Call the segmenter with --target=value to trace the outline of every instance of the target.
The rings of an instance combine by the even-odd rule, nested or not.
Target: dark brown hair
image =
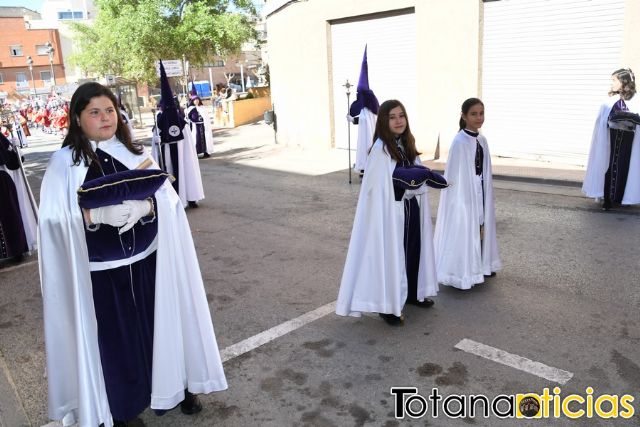
[[[141,145],[133,143],[131,134],[127,125],[123,121],[118,106],[118,100],[111,90],[104,86],[96,82],[88,82],[79,86],[74,93],[70,102],[69,117],[68,121],[69,125],[69,130],[63,142],[62,147],[70,146],[72,150],[73,165],[79,165],[81,160],[88,166],[93,161],[99,161],[91,146],[90,141],[84,133],[79,125],[79,118],[81,113],[91,101],[92,98],[103,96],[109,98],[117,112],[117,126],[115,135],[126,148],[131,152],[135,154],[142,154],[144,150]]]
[[[391,157],[397,161],[401,161],[402,158],[396,145],[395,136],[389,126],[389,120],[390,111],[397,107],[401,108],[405,116],[407,124],[405,130],[401,136],[404,145],[406,158],[413,164],[417,156],[422,154],[416,150],[415,139],[410,130],[409,121],[404,105],[399,100],[387,100],[380,105],[378,112],[375,130],[373,137],[374,143],[379,137],[384,143],[384,147]]]
[[[478,98],[469,98],[462,103],[461,110],[462,114],[467,115],[470,109],[470,108],[478,104],[481,104],[484,108],[484,105],[482,101]],[[466,124],[465,120],[461,116],[459,120],[459,130],[465,129],[466,125]]]
[[[636,91],[635,81],[635,77],[631,69],[627,68],[628,69],[619,69],[613,72],[611,76],[616,76],[621,83],[621,87],[620,91],[610,91],[608,96],[612,96],[618,93],[622,99],[626,100],[630,100],[635,95]]]

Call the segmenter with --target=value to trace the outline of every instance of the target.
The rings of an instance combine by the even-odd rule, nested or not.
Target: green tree
[[[250,0],[96,0],[97,15],[92,25],[77,23],[71,24],[79,52],[71,57],[71,62],[86,72],[102,74],[114,74],[137,81],[150,83],[157,80],[154,62],[159,59],[181,59],[184,54],[194,67],[208,62],[213,55],[224,55],[239,51],[242,44],[256,37],[253,23],[256,17],[255,7]]]

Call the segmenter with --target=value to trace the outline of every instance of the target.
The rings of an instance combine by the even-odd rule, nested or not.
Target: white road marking
[[[298,317],[271,328],[258,334],[223,349],[220,353],[222,361],[225,362],[252,350],[297,329],[326,315],[335,311],[336,305],[336,301],[334,301],[302,315]]]
[[[465,338],[453,347],[513,368],[535,375],[560,384],[565,384],[573,377],[573,373],[549,366],[542,363],[533,361],[524,357],[517,355]]]

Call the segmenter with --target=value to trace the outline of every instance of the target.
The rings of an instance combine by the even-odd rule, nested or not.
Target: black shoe
[[[489,278],[494,277],[496,276],[496,272],[493,272],[489,275],[484,275],[485,278]]]
[[[191,208],[198,208],[198,206],[197,202],[193,201],[188,201],[188,207]]]
[[[424,301],[411,300],[407,300],[407,304],[409,304],[417,306],[423,308],[428,308],[433,306],[434,305],[434,301],[428,298],[425,298]]]
[[[379,313],[379,316],[388,324],[392,326],[402,326],[404,320],[402,316],[396,316],[392,314]]]
[[[202,406],[197,396],[193,394],[188,391],[185,391],[185,398],[180,404],[181,410],[183,414],[190,415],[196,414],[202,410]]]
[[[612,205],[611,206],[611,201],[607,200],[605,200],[602,205],[602,210],[604,211],[608,211],[610,210]]]
[[[209,158],[210,156],[210,154],[205,152],[203,156],[203,158]]]

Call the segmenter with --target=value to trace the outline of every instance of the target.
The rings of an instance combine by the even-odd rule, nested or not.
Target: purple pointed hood
[[[191,86],[190,97],[191,99],[198,98],[199,98],[193,79],[191,81]]]
[[[184,139],[182,131],[186,123],[180,115],[174,99],[168,79],[162,61],[160,61],[160,81],[161,97],[159,103],[159,107],[163,110],[158,117],[158,126],[162,143],[178,141]]]
[[[192,106],[195,105],[195,100],[200,98],[197,92],[196,86],[195,85],[193,79],[191,81],[191,85],[190,98],[188,104],[188,106]]]
[[[369,88],[368,73],[367,48],[365,44],[365,47],[357,89],[357,94],[356,99],[352,104],[350,108],[350,115],[354,117],[358,116],[363,108],[368,108],[372,113],[377,114],[379,106],[379,103],[373,91]]]

